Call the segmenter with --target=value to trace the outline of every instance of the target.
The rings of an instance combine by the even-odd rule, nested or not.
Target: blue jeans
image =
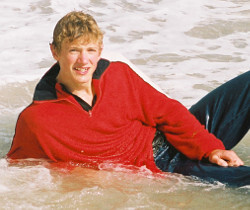
[[[221,139],[227,149],[232,149],[243,137],[248,132],[250,125],[250,71],[245,73],[224,84],[211,92],[190,108],[190,112],[204,125],[209,132],[213,133],[217,138]],[[155,162],[158,168],[164,171],[178,173],[185,175],[195,176],[210,182],[217,181],[237,187],[246,185],[250,185],[250,166],[230,167],[221,167],[205,161],[195,161],[189,159],[179,152],[165,140],[155,157]],[[166,138],[163,135],[162,138]]]

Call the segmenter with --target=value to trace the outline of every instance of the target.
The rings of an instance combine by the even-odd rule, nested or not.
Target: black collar
[[[34,92],[33,100],[38,101],[48,100],[52,100],[57,99],[57,96],[55,87],[56,83],[57,83],[56,78],[60,70],[60,67],[58,63],[55,63],[50,69],[41,79],[37,85],[35,89],[35,94]],[[109,65],[110,63],[110,61],[104,59],[100,59],[98,63],[97,67],[93,75],[93,79],[100,79],[100,78]]]

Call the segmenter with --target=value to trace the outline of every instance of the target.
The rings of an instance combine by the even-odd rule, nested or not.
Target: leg
[[[250,71],[226,83],[213,91],[203,98],[198,103],[191,107],[190,112],[194,114],[199,121],[212,133],[222,140],[226,148],[230,149],[237,144],[249,129],[250,121],[250,89]],[[167,142],[167,139],[164,145],[162,145],[155,157],[155,162],[158,168],[166,172],[173,172],[191,176],[195,176],[211,182],[212,181],[217,181],[234,186],[238,186],[250,185],[250,167],[245,166],[237,167],[223,167],[200,161],[196,161],[190,160],[180,153]]]
[[[155,162],[158,168],[164,172],[168,172],[177,173],[190,176],[194,176],[202,179],[209,182],[213,182],[218,181],[233,187],[239,187],[247,185],[250,185],[250,167],[245,166],[235,167],[221,167],[207,162],[197,161],[191,160],[187,158],[173,147],[165,139],[165,141],[158,150],[158,151],[155,157]],[[164,138],[164,134],[162,134],[162,138]]]
[[[190,108],[190,112],[195,115],[198,120],[212,133],[218,138],[222,140],[226,148],[226,149],[230,149],[236,145],[243,137],[248,131],[250,126],[250,70],[224,84],[213,91],[203,98],[197,103]]]
[[[233,187],[240,187],[248,185],[250,185],[250,167],[248,166],[232,167],[222,167],[208,163],[203,162],[199,161],[193,161],[188,159],[184,157],[182,157],[179,161],[177,166],[175,167],[174,171],[175,173],[179,173],[185,175],[195,176],[200,178],[206,181],[211,182],[218,181],[225,184],[229,185]]]

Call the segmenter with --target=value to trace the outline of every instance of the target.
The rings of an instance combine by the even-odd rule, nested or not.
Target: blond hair
[[[98,44],[101,49],[103,42],[103,33],[98,26],[96,21],[95,20],[91,15],[78,11],[74,11],[67,14],[62,18],[58,21],[54,29],[53,35],[53,39],[52,46],[53,44],[58,53],[59,52],[61,51],[62,42],[65,40],[71,42],[81,37],[83,37],[86,43],[88,43],[93,42]]]

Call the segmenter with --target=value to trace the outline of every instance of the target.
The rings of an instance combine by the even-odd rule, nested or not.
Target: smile
[[[74,69],[83,73],[88,71],[89,68],[74,68]]]

